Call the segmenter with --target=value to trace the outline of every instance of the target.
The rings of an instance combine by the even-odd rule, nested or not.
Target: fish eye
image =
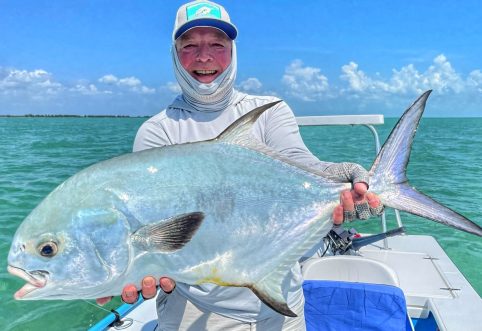
[[[40,244],[38,247],[38,250],[41,256],[48,257],[52,257],[56,255],[58,250],[58,247],[56,243],[52,241],[51,241]]]

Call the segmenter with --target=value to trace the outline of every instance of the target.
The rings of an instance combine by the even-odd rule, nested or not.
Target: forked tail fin
[[[414,188],[410,187],[406,175],[406,170],[410,155],[413,140],[422,115],[425,107],[426,101],[431,91],[427,91],[418,98],[405,112],[399,120],[386,141],[374,162],[370,172],[370,189],[379,194],[380,198],[384,205],[419,216],[480,236],[482,236],[482,228],[465,217],[446,207],[427,196],[419,192]]]

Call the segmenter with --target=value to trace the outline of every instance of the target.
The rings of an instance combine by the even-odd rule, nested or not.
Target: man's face
[[[184,69],[195,79],[202,83],[210,83],[222,73],[231,63],[231,58],[232,42],[223,32],[217,29],[208,27],[197,27],[188,31],[176,40],[176,48],[179,60]]]

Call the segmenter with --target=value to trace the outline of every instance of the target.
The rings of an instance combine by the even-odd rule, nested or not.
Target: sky
[[[282,1],[225,0],[218,2],[226,8],[238,30],[237,46],[238,64],[236,88],[247,93],[259,95],[275,95],[285,100],[297,115],[374,114],[397,117],[425,90],[432,89],[425,116],[434,117],[482,117],[482,8],[477,0],[431,0],[408,1],[404,0]],[[172,29],[177,8],[185,2],[168,0],[0,0],[0,115],[49,114],[152,116],[168,106],[180,90],[173,73],[170,53]]]

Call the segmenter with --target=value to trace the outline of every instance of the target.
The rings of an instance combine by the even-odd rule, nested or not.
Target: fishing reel
[[[333,255],[343,255],[349,251],[352,245],[353,239],[360,236],[354,228],[348,230],[344,228],[340,225],[334,225],[333,227],[323,240],[325,249],[324,255],[328,251]]]
[[[330,251],[331,255],[343,255],[351,252],[352,251],[357,251],[362,247],[383,239],[404,233],[404,228],[400,227],[383,233],[367,236],[362,236],[353,228],[347,230],[340,225],[334,225],[333,227],[323,240],[325,249],[321,257],[325,255],[327,251]]]

